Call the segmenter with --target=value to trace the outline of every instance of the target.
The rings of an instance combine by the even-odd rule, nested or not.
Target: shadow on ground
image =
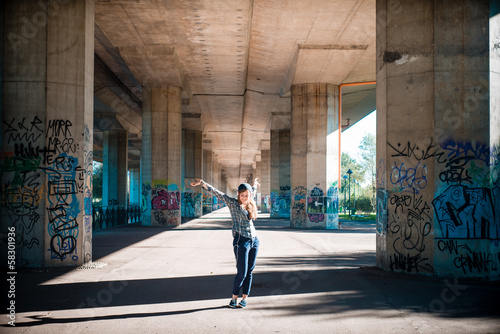
[[[500,295],[500,285],[459,284],[451,279],[429,280],[360,269],[358,264],[375,255],[371,252],[335,256],[291,258],[262,258],[255,273],[252,297],[266,297],[267,304],[258,308],[263,312],[267,309],[280,310],[286,315],[326,314],[333,318],[354,316],[348,312],[372,314],[382,310],[394,310],[432,313],[436,317],[459,318],[463,316],[481,318],[499,318],[500,312],[497,306]],[[92,309],[103,314],[107,314],[95,308],[105,308],[222,299],[221,305],[208,307],[146,314],[136,313],[110,315],[96,315],[92,317],[55,319],[34,315],[31,321],[15,324],[20,327],[55,323],[159,316],[190,313],[199,311],[226,307],[228,290],[232,283],[233,275],[207,275],[203,276],[71,283],[52,285],[35,285],[26,274],[19,283],[19,290],[23,293],[17,297],[16,303],[23,306],[16,312],[41,312],[76,309]],[[286,268],[281,271],[270,270],[275,264]],[[316,294],[314,298],[310,298],[309,294]]]

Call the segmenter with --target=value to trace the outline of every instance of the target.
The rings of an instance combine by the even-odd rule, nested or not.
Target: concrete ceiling
[[[269,146],[270,129],[290,128],[290,89],[293,84],[306,83],[329,83],[336,84],[375,81],[375,0],[115,0],[97,0],[95,10],[95,65],[96,135],[99,143],[100,122],[120,126],[129,131],[132,159],[138,156],[142,133],[141,114],[142,86],[173,85],[183,87],[183,129],[203,131],[204,145],[212,149],[223,169],[229,187],[233,189],[251,173],[261,149]],[[343,89],[343,124],[353,123],[375,109],[375,86],[350,86]]]

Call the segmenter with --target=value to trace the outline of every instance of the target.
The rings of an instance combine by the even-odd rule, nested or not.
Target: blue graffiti
[[[499,239],[499,197],[495,201],[495,196],[499,195],[499,186],[492,190],[488,188],[471,188],[461,185],[454,185],[447,188],[442,194],[435,198],[432,202],[441,230],[443,238],[461,238],[474,239],[478,238]]]

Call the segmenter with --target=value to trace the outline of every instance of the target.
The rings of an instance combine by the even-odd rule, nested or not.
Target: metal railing
[[[93,231],[97,230],[141,222],[141,207],[138,205],[117,205],[105,206],[93,205]]]

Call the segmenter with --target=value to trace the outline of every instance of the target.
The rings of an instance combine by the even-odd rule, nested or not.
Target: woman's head
[[[250,198],[251,198],[250,193],[248,190],[240,190],[242,191],[238,191],[238,199],[240,204],[247,204]]]
[[[252,197],[252,189],[250,185],[246,183],[242,183],[238,188],[238,200],[239,204],[243,206],[249,213],[249,218],[252,219],[256,219],[257,217],[257,207],[255,202]]]

